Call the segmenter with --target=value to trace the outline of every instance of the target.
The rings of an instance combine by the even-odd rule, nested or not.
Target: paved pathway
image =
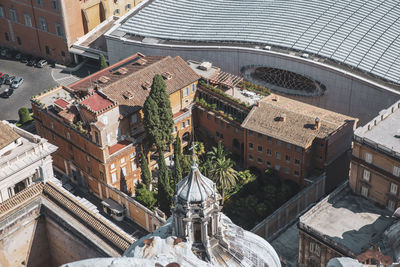
[[[77,76],[72,75],[72,73],[64,71],[64,69],[54,68],[53,70],[52,68],[51,74],[54,80],[55,81],[59,84],[62,85],[67,86],[79,80],[81,78],[75,77]]]

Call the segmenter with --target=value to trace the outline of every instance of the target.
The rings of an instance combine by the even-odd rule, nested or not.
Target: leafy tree
[[[135,191],[135,198],[138,202],[142,204],[148,208],[152,210],[157,201],[155,198],[153,193],[149,190],[146,187],[143,183],[139,183],[136,188]]]
[[[170,187],[169,171],[167,167],[161,149],[159,149],[159,153],[158,166],[159,167],[158,174],[158,185],[157,183],[158,192],[157,197],[159,208],[169,216],[170,215],[170,211],[172,204],[172,195],[173,193],[171,188]]]
[[[161,140],[166,144],[171,144],[173,139],[172,133],[173,129],[173,117],[170,100],[168,93],[166,91],[166,85],[164,80],[161,75],[158,74],[154,76],[149,97],[150,97],[155,101],[158,108],[159,123],[159,127],[161,134]]]
[[[159,110],[157,104],[153,99],[153,98],[149,96],[146,100],[143,107],[143,112],[144,116],[143,120],[143,124],[147,134],[147,137],[151,144],[156,144],[157,147],[160,148],[162,147],[162,130],[160,127],[160,121],[159,114],[158,116]]]
[[[183,173],[181,165],[182,158],[181,149],[181,140],[178,133],[176,136],[176,140],[174,146],[174,177],[173,177],[175,186],[182,178],[183,176]]]
[[[99,64],[100,70],[104,69],[108,67],[108,65],[104,56],[102,53],[100,53],[99,58]]]
[[[194,147],[195,153],[198,157],[199,157],[205,154],[205,149],[204,144],[205,143],[196,141],[195,144],[195,149]]]
[[[223,157],[224,158],[218,158],[216,161],[214,168],[210,171],[211,177],[221,189],[222,193],[222,204],[224,203],[225,191],[230,189],[234,186],[235,186],[237,179],[237,174],[236,170],[233,169],[233,161],[231,161],[231,159]]]
[[[190,173],[191,169],[192,162],[193,160],[192,155],[182,155],[182,165],[181,163],[183,174],[182,178],[183,177]],[[204,172],[203,174],[205,175]]]
[[[20,123],[23,124],[27,122],[32,120],[32,118],[30,114],[28,109],[25,107],[23,107],[18,110],[19,120]]]
[[[150,189],[150,185],[152,180],[152,177],[149,169],[147,160],[143,152],[141,154],[141,179],[142,183],[146,186],[147,189]]]

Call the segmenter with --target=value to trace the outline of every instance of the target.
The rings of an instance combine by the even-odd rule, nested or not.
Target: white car
[[[41,68],[47,65],[48,63],[46,60],[42,59],[41,61],[40,59],[36,65],[37,67]]]
[[[10,87],[14,89],[16,89],[21,85],[22,85],[24,81],[22,77],[15,77],[11,83]]]

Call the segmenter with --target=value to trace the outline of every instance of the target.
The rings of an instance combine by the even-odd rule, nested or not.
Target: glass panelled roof
[[[400,84],[400,1],[393,0],[263,0],[154,0],[147,5],[121,25],[120,30],[133,35],[185,42],[229,42],[252,43],[271,45],[308,52],[341,62],[364,71]]]

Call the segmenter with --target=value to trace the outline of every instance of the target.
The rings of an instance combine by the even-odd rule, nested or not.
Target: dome
[[[190,174],[187,176],[177,184],[177,191],[176,195],[178,198],[188,202],[203,202],[210,197],[214,198],[216,192],[215,183],[206,177],[201,174],[196,163],[193,163]]]

